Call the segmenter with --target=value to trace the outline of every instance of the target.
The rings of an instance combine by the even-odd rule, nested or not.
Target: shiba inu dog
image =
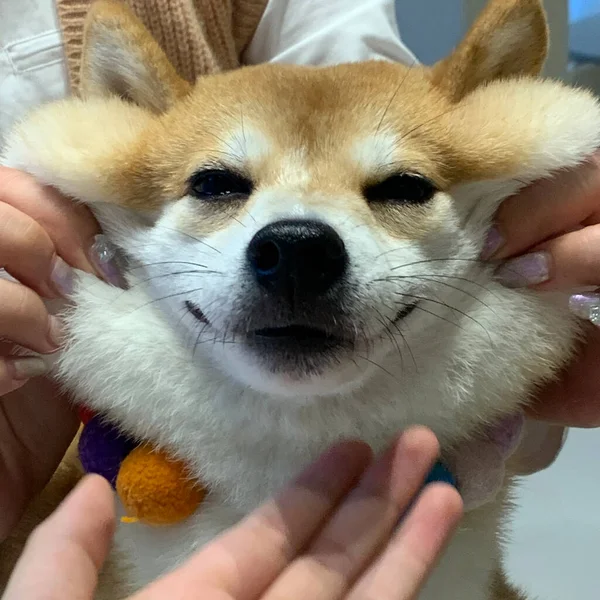
[[[492,423],[519,410],[535,386],[554,376],[571,356],[579,330],[561,295],[505,289],[493,280],[493,267],[479,260],[485,237],[498,203],[527,184],[583,162],[600,145],[600,108],[591,94],[538,78],[548,48],[546,20],[539,0],[492,0],[454,53],[431,68],[374,62],[318,68],[267,64],[204,77],[192,86],[181,80],[144,27],[119,4],[102,0],[90,12],[84,53],[83,96],[45,106],[31,114],[9,137],[3,164],[26,171],[93,208],[108,237],[128,259],[126,292],[82,275],[71,306],[64,314],[69,339],[55,366],[55,376],[89,406],[111,418],[129,433],[168,449],[186,462],[210,493],[195,515],[174,527],[154,528],[139,524],[121,525],[98,597],[115,599],[168,571],[279,488],[329,444],[344,437],[361,438],[380,451],[398,431],[416,422],[434,429],[445,455]],[[506,584],[502,572],[502,544],[512,478],[509,470],[498,498],[470,512],[422,594],[424,600],[512,600],[521,597]]]

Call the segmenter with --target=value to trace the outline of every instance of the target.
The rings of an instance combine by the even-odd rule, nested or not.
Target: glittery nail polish
[[[569,298],[569,308],[573,314],[583,319],[588,320],[600,328],[600,294],[575,294]]]
[[[542,283],[548,280],[550,276],[550,259],[547,252],[534,252],[536,253],[527,254],[508,261],[498,268],[495,275],[497,280],[505,286],[509,288],[520,288]]]
[[[108,240],[105,235],[100,234],[94,237],[94,242],[90,250],[89,256],[93,265],[108,283],[121,288],[126,289],[127,285],[126,281],[121,273],[117,248]]]

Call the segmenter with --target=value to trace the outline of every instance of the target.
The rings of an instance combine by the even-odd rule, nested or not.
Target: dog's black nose
[[[311,296],[323,294],[328,290],[344,275],[348,262],[348,258],[343,240],[330,225],[314,220],[281,220],[270,224],[258,231],[248,246],[247,255],[250,266],[259,284],[271,293],[292,296]]]

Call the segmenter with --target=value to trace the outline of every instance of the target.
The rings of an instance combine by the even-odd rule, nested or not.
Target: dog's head
[[[590,95],[536,79],[545,59],[548,32],[539,0],[494,0],[451,56],[431,68],[377,62],[321,68],[263,65],[201,78],[194,87],[182,81],[141,24],[119,4],[100,2],[92,10],[88,24],[82,76],[84,98],[52,105],[30,116],[9,141],[8,161],[92,206],[111,238],[125,251],[150,294],[191,340],[196,353],[208,353],[231,377],[266,393],[301,397],[333,394],[359,386],[375,372],[390,372],[401,380],[402,369],[427,371],[428,362],[440,359],[436,349],[454,336],[475,347],[489,345],[491,314],[480,306],[492,298],[489,271],[478,259],[490,219],[499,201],[528,182],[579,162],[598,145],[598,108]]]

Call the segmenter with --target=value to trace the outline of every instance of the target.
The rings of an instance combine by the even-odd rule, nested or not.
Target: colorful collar
[[[171,458],[163,452],[152,448],[146,444],[140,444],[120,432],[101,418],[83,408],[79,413],[84,426],[79,443],[79,456],[85,472],[99,474],[106,478],[116,490],[128,515],[121,520],[127,522],[142,522],[152,525],[167,525],[179,522],[193,514],[204,499],[206,490],[193,481],[182,462]],[[476,439],[470,440],[457,447],[445,463],[437,462],[424,483],[443,482],[458,488],[467,510],[472,510],[493,500],[501,487],[504,479],[504,466],[507,459],[514,452],[521,438],[524,420],[521,415],[504,419],[489,427]]]

